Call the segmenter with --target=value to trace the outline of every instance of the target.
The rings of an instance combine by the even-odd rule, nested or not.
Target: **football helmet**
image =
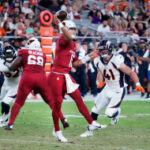
[[[64,20],[63,22],[64,26],[65,26],[69,29],[76,29],[77,28],[75,23],[71,20]]]
[[[13,46],[9,45],[11,46],[4,46],[2,53],[3,59],[7,62],[9,63],[13,61],[16,57],[16,50]]]
[[[69,30],[69,29],[73,29],[76,30],[77,28],[75,23],[71,20],[65,20],[61,23]],[[77,35],[72,35],[72,38],[75,38],[76,36]],[[62,34],[62,32],[60,28],[59,31],[60,29],[60,34]]]
[[[34,37],[33,37],[29,39],[26,44],[25,47],[29,49],[32,49],[41,51],[41,45],[38,39]]]
[[[98,48],[97,46],[99,53],[99,55],[103,58],[105,58],[112,53],[113,48],[112,43],[108,40],[103,40],[98,44]]]

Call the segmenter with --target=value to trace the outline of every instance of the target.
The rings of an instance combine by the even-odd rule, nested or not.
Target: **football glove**
[[[140,85],[136,86],[135,92],[136,91],[140,91],[141,93],[145,93],[145,92],[144,88]]]
[[[106,83],[106,81],[102,82],[101,81],[97,83],[97,88],[102,88]]]

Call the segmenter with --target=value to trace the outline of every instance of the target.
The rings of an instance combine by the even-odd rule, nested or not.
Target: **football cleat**
[[[5,112],[0,118],[0,127],[3,127],[7,125],[8,123],[9,114],[5,114]]]
[[[8,122],[8,120],[4,121],[3,120],[0,124],[0,127],[4,127],[7,126]]]
[[[93,136],[93,131],[87,130],[87,131],[80,135],[80,137],[88,137]]]
[[[113,125],[117,124],[117,123],[119,120],[121,109],[119,107],[118,111],[118,115],[115,117],[111,119],[111,125]]]
[[[65,128],[69,127],[69,124],[66,118],[62,119],[61,120],[62,123],[63,125],[64,130]]]
[[[52,135],[57,139],[59,140],[57,141],[64,142],[68,142],[68,140],[62,135],[62,131],[56,131],[55,133],[54,129]]]
[[[5,128],[5,130],[12,130],[13,128],[13,124],[8,124]]]
[[[92,130],[101,129],[101,125],[95,121],[93,121],[92,124],[89,124],[88,129],[89,130],[94,131]]]

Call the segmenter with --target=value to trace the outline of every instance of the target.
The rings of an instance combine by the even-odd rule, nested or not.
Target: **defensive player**
[[[19,82],[20,78],[20,71],[18,70],[14,71],[12,71],[4,72],[4,82],[1,91],[1,98],[0,96],[1,104],[1,109],[2,116],[0,118],[0,127],[3,127],[7,125],[8,123],[9,116],[10,104],[13,100],[15,100],[17,92]],[[2,56],[4,63],[4,64],[8,65],[8,66],[12,64],[13,61],[16,57],[16,52],[17,52],[14,47],[10,45],[11,46],[6,46],[4,47],[2,52]],[[0,71],[2,71],[1,68],[0,66]]]
[[[42,97],[47,104],[52,108],[53,108],[53,104],[50,91],[48,87],[48,86],[44,69],[43,67],[45,63],[45,58],[46,58],[44,54],[41,50],[40,42],[35,38],[30,38],[32,39],[29,39],[26,45],[26,48],[24,49],[19,50],[17,58],[14,61],[10,66],[5,66],[1,63],[0,65],[2,70],[6,72],[9,71],[7,70],[13,71],[17,70],[19,67],[23,67],[23,73],[20,80],[18,89],[17,94],[16,100],[13,106],[12,106],[9,123],[8,124],[5,129],[7,130],[11,130],[13,127],[14,122],[22,106],[24,105],[26,98],[28,95],[32,90],[36,90]],[[60,110],[59,117],[60,119],[64,119],[64,117],[61,111]]]
[[[91,115],[94,121],[95,119],[95,122],[98,118],[98,116],[102,111],[106,106],[106,108],[105,113],[107,117],[112,118],[111,120],[111,124],[113,125],[117,123],[119,119],[119,116],[121,111],[120,106],[125,94],[125,89],[124,74],[131,76],[132,80],[135,82],[136,86],[136,90],[137,90],[143,93],[145,92],[142,86],[140,85],[138,77],[135,72],[132,71],[129,67],[124,64],[124,58],[122,55],[118,54],[112,54],[112,45],[110,41],[106,40],[102,40],[98,45],[99,55],[99,57],[95,58],[94,63],[97,68],[99,72],[100,76],[105,78],[106,84],[104,88],[98,95],[95,100],[95,103],[92,109]],[[86,131],[82,136],[85,137],[94,135],[92,134],[94,133],[90,131]],[[101,81],[102,83],[102,77],[101,79],[100,77]]]
[[[64,90],[66,92],[73,98],[74,102],[75,101],[78,108],[89,124],[89,130],[92,130],[103,127],[101,125],[94,121],[93,120],[89,113],[87,108],[84,103],[81,97],[80,92],[78,88],[78,86],[69,74],[69,73],[73,64],[74,68],[75,67],[79,66],[86,62],[90,60],[90,58],[94,57],[95,53],[95,52],[90,53],[90,54],[85,56],[82,60],[78,60],[77,56],[75,55],[76,49],[74,40],[76,35],[76,26],[74,22],[70,20],[66,20],[62,22],[59,20],[56,13],[54,17],[55,23],[58,24],[61,33],[62,33],[57,41],[56,49],[55,53],[55,57],[53,65],[52,70],[48,77],[48,82],[50,86],[54,99],[54,107],[52,113],[54,124],[55,131],[53,131],[53,135],[60,141],[63,142],[67,142],[68,140],[63,136],[61,131],[59,127],[59,114],[63,100],[62,94]]]

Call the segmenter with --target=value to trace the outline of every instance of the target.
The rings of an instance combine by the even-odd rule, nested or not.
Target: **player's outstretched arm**
[[[14,71],[18,69],[21,65],[22,61],[22,56],[17,56],[17,57],[13,62],[10,67],[9,65],[8,67],[10,71]]]
[[[126,74],[130,76],[136,85],[136,89],[134,90],[141,91],[139,92],[145,93],[145,92],[144,88],[140,85],[139,79],[136,73],[131,70],[128,66],[123,63],[122,63],[119,68],[119,70],[120,70]]]
[[[97,53],[97,51],[93,50],[95,51],[93,51],[90,53],[86,55],[81,59],[79,60],[75,60],[77,61],[73,62],[73,67],[78,67],[82,65],[82,64],[86,64],[87,62],[91,60],[92,61],[95,57]]]
[[[72,37],[68,30],[60,20],[59,18],[58,20],[58,14],[56,11],[56,14],[54,16],[54,20],[55,24],[59,26],[59,27],[63,33],[64,37],[67,42],[70,42],[72,39]]]

